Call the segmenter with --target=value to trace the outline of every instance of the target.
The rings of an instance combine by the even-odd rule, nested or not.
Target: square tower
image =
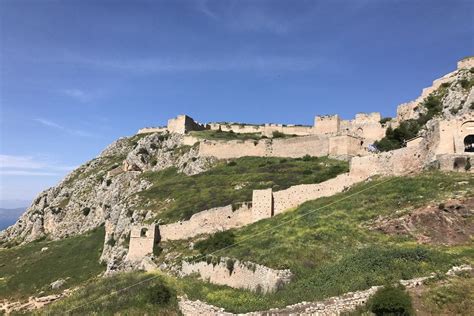
[[[258,190],[253,190],[252,203],[252,218],[256,221],[266,218],[272,217],[273,213],[273,199],[272,188],[268,189]]]
[[[335,134],[339,133],[340,129],[340,119],[339,115],[327,115],[325,116],[316,116],[315,118],[314,125],[315,133],[318,134]]]

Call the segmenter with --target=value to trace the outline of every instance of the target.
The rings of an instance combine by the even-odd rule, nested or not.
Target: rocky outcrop
[[[446,202],[417,209],[401,217],[392,219],[382,218],[377,220],[372,228],[391,235],[398,235],[415,237],[418,243],[426,244],[453,245],[468,243],[474,234],[474,223],[472,219],[474,218],[474,197],[463,201],[452,200]]]
[[[131,223],[140,223],[151,217],[148,211],[139,209],[134,194],[148,188],[152,185],[140,175],[145,171],[158,171],[174,166],[178,171],[190,175],[205,171],[212,165],[214,159],[198,157],[197,147],[183,145],[183,135],[154,133],[138,135],[130,138],[122,138],[111,144],[98,156],[75,170],[67,176],[56,186],[48,189],[38,195],[31,205],[15,224],[0,233],[0,245],[22,244],[41,238],[58,239],[73,235],[80,234],[105,224],[106,235],[101,259],[111,268],[121,262],[127,251],[126,241],[128,237]]]

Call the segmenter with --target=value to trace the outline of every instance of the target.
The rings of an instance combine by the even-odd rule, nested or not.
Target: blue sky
[[[454,69],[457,60],[473,53],[474,2],[457,0],[443,1],[338,0],[332,1],[229,1],[224,0],[208,1],[112,1],[0,0],[0,107],[0,200],[30,200],[43,189],[56,183],[72,168],[94,157],[109,143],[121,136],[131,135],[141,127],[164,125],[169,118],[185,112],[200,121],[239,121],[255,123],[270,122],[311,124],[315,114],[339,113],[343,118],[352,118],[356,112],[379,111],[385,116],[395,116],[396,105],[414,98],[434,79]]]

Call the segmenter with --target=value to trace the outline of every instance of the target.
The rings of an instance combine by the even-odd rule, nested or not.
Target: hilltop
[[[397,281],[428,276],[432,273],[459,286],[472,286],[471,278],[444,277],[451,267],[472,263],[472,221],[474,129],[474,57],[459,62],[456,70],[436,80],[415,100],[399,106],[396,118],[382,118],[379,113],[359,114],[352,120],[343,120],[338,115],[316,116],[312,126],[273,124],[256,125],[227,122],[202,124],[185,115],[170,119],[166,127],[141,128],[136,135],[119,139],[107,147],[99,156],[76,169],[57,185],[39,194],[16,223],[0,233],[0,273],[0,296],[5,299],[4,308],[17,308],[30,297],[53,295],[46,302],[60,300],[47,308],[53,312],[73,308],[79,313],[127,310],[131,313],[156,312],[174,314],[180,309],[186,314],[205,313],[223,308],[230,312],[249,312],[274,308],[298,309],[292,305],[304,301],[316,301]],[[130,297],[84,306],[89,295],[95,297],[143,280],[149,276],[135,270],[153,272],[153,281],[142,292],[137,288]],[[44,305],[31,298],[22,308]],[[343,306],[348,310],[361,306],[360,302]],[[449,238],[435,233],[441,227]],[[451,308],[441,304],[438,311]],[[22,271],[13,269],[13,261]],[[432,303],[425,302],[429,308],[435,308]],[[426,220],[435,217],[437,222]]]

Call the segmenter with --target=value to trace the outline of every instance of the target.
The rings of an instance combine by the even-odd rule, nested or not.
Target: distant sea
[[[0,230],[2,230],[15,223],[19,217],[27,208],[28,207],[23,207],[19,208],[0,208]]]

